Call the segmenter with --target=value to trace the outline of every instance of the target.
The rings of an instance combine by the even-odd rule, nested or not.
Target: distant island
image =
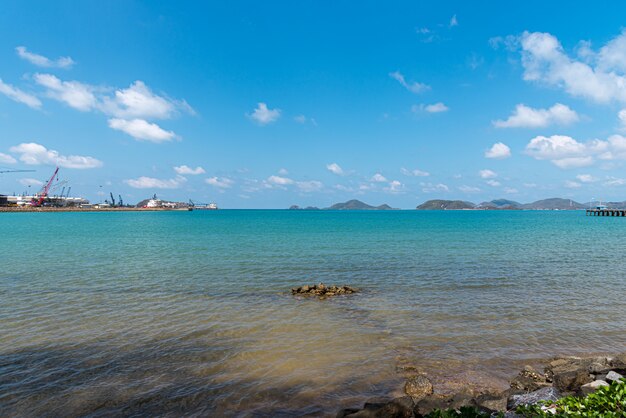
[[[505,199],[496,199],[489,201],[485,201],[477,204],[469,201],[437,199],[429,200],[417,206],[416,210],[579,210],[597,206],[600,202],[595,202],[579,203],[570,199],[560,198],[548,198],[529,203],[521,203],[516,201]],[[329,207],[321,208],[314,206],[301,207],[297,205],[290,206],[288,210],[399,210],[386,204],[382,204],[378,206],[374,206],[355,199],[344,202],[336,203]],[[602,202],[602,205],[610,209],[626,209],[626,201],[621,202]]]
[[[498,199],[478,204],[466,201],[454,200],[429,200],[416,207],[417,210],[574,210],[587,208],[592,204],[588,203],[582,204],[569,199],[557,198],[549,198],[525,204],[510,200],[504,199]],[[621,205],[626,206],[626,202],[611,203],[611,208],[620,208]]]
[[[397,210],[386,204],[375,206],[370,205],[355,199],[353,199],[346,202],[336,203],[329,207],[322,210]],[[293,210],[319,210],[319,208],[311,206],[304,208],[302,208],[297,205],[293,205],[288,209]]]

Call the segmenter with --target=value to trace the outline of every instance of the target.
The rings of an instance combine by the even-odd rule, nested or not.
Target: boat
[[[189,210],[217,210],[218,208],[217,204],[215,203],[200,203],[194,202],[191,200],[189,200]]]

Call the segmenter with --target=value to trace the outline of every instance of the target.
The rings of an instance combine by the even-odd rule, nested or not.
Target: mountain
[[[318,207],[310,206],[303,208],[297,205],[293,205],[289,207],[289,210],[319,210],[319,208]]]
[[[393,208],[386,204],[383,204],[377,207],[369,205],[365,203],[355,199],[346,202],[333,204],[332,206],[325,209],[332,210],[393,210]]]
[[[522,204],[518,202],[505,199],[497,199],[487,202],[483,202],[478,205],[477,208],[486,209],[520,209],[522,206]]]
[[[429,200],[420,205],[415,208],[421,210],[452,210],[469,209],[473,209],[477,206],[471,202],[456,200]]]
[[[569,199],[557,198],[550,198],[541,200],[531,203],[522,205],[522,209],[541,210],[565,210],[584,209],[585,205],[582,204]]]

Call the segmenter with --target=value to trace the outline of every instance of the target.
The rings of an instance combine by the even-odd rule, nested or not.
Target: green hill
[[[473,209],[477,206],[473,203],[459,200],[444,200],[436,199],[427,201],[416,207],[417,210],[452,210]]]

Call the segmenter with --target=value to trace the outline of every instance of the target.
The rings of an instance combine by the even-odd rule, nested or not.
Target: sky
[[[428,199],[462,199],[477,203],[501,197],[526,203],[553,196],[579,200],[626,201],[626,6],[618,1],[596,4],[567,1],[488,2],[254,1],[202,2],[112,1],[4,1],[0,9],[0,170],[36,170],[32,172],[0,174],[0,194],[36,192],[59,165],[59,177],[75,194],[97,202],[113,194],[133,203],[156,194],[163,199],[217,204],[223,208],[285,208],[291,205],[326,207],[350,199],[411,209]]]

